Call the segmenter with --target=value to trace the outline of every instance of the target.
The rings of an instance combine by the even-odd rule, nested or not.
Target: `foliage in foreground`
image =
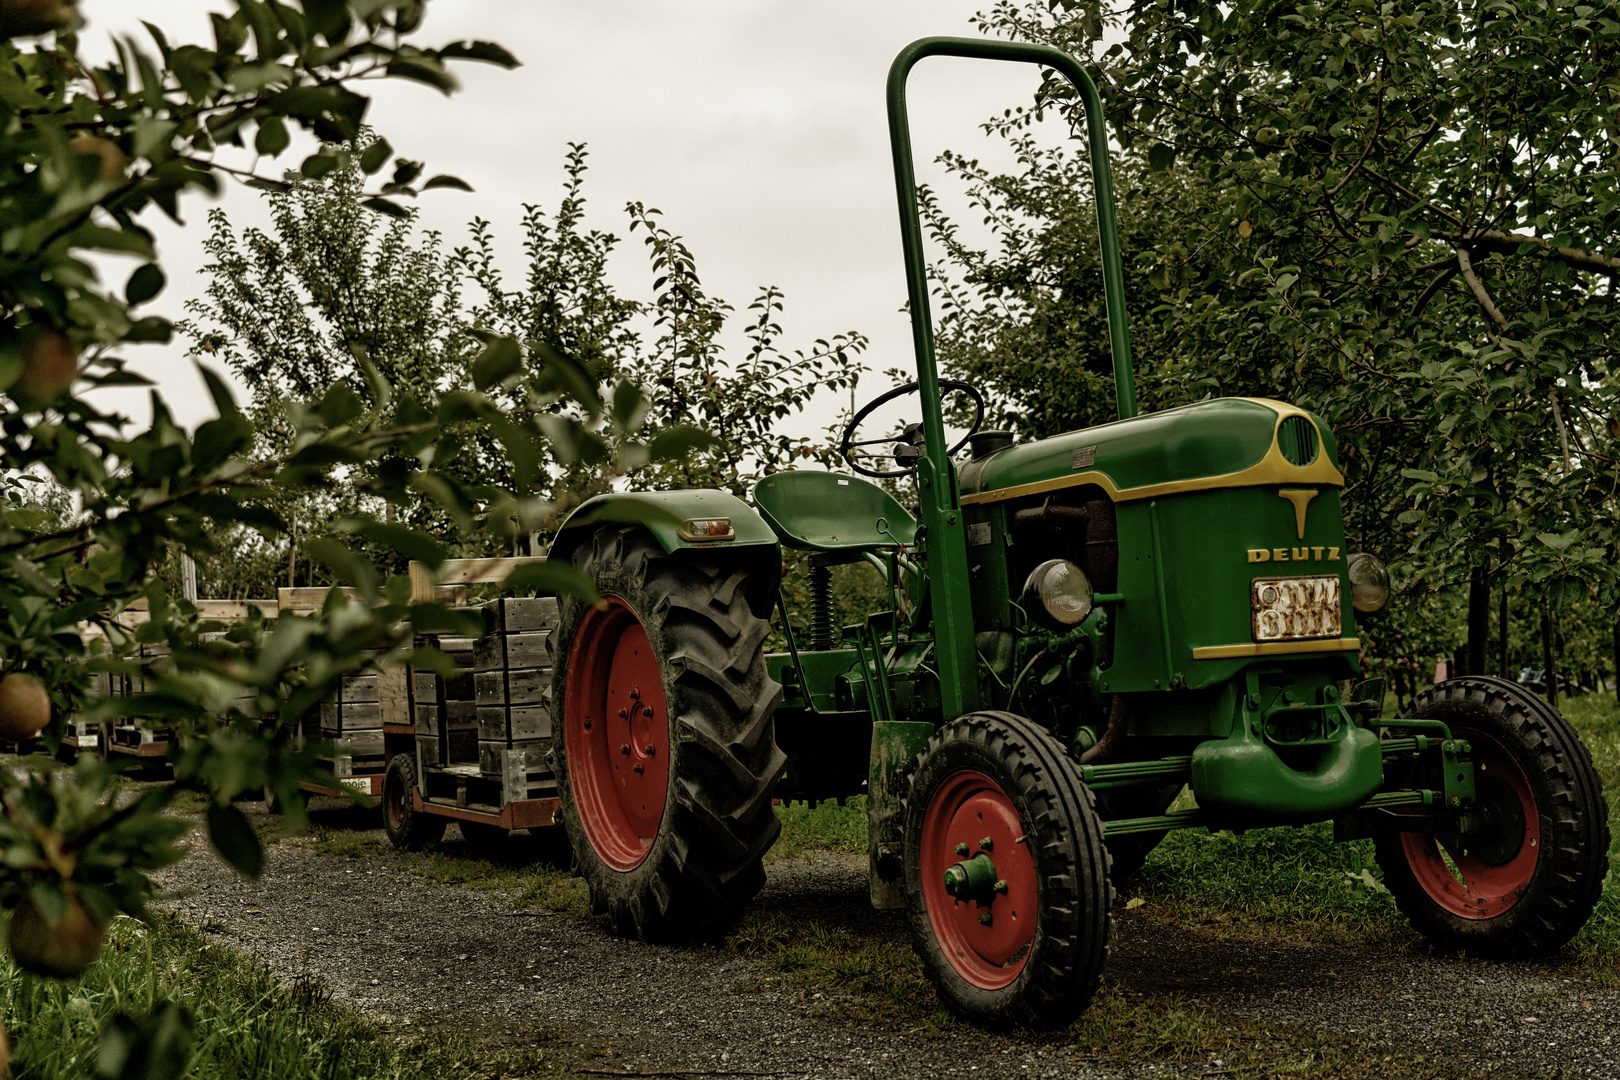
[[[244,1077],[274,1077],[278,1080],[358,1080],[553,1074],[537,1055],[492,1058],[458,1037],[389,1032],[332,1001],[316,980],[300,978],[284,985],[257,960],[234,951],[224,942],[187,927],[173,914],[158,911],[144,924],[125,918],[114,922],[102,957],[80,980],[64,983],[7,970],[0,973],[0,1009],[9,1019],[17,1052],[11,1075],[19,1079],[119,1074],[126,1064],[119,1051],[157,1058],[190,1042],[191,1080],[239,1080]],[[135,1034],[127,1015],[152,1016],[145,1046],[120,1038],[101,1039],[102,1031]],[[179,1069],[158,1067],[133,1073],[153,1079],[180,1076]],[[194,1022],[195,1035],[174,1022],[183,1010]]]

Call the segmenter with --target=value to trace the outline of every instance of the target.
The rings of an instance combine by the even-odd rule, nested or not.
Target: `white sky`
[[[873,340],[866,361],[873,370],[913,367],[896,209],[883,99],[885,73],[896,51],[919,36],[973,34],[970,17],[989,0],[565,0],[434,0],[416,40],[429,46],[472,37],[499,41],[524,63],[513,73],[480,64],[456,64],[464,88],[449,99],[422,85],[378,83],[369,120],[404,157],[427,160],[427,175],[448,171],[468,181],[478,192],[433,191],[421,198],[423,224],[444,233],[448,247],[463,242],[472,216],[490,218],[510,267],[520,264],[520,203],[556,208],[567,142],[589,143],[588,223],[623,237],[613,276],[624,295],[651,299],[643,246],[628,238],[623,205],[632,198],[662,209],[664,225],[685,237],[709,293],[743,309],[761,284],[776,284],[786,292],[783,344],[796,347],[835,333],[859,329]],[[997,160],[977,125],[991,114],[1029,101],[1038,77],[1034,67],[935,58],[921,63],[911,77],[912,122],[919,172],[944,147]],[[163,27],[171,43],[212,41],[205,13],[224,8],[218,0],[83,0],[86,53],[101,56],[109,33],[136,33],[143,18]],[[207,201],[191,201],[183,230],[150,213],[171,284],[150,309],[177,319],[184,300],[201,292]],[[161,387],[181,421],[195,424],[213,412],[179,341],[129,354]],[[231,185],[222,202],[238,225],[263,220],[258,193]],[[838,403],[826,402],[806,432],[829,422]],[[862,399],[886,388],[881,376],[863,380]],[[295,165],[302,155],[289,153],[267,171]],[[120,398],[120,407],[142,417],[138,400]]]

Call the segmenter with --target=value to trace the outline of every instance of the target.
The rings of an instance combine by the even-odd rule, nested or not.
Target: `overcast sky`
[[[786,290],[785,342],[792,346],[853,329],[872,337],[868,363],[875,370],[912,365],[895,200],[883,102],[884,75],[896,51],[915,38],[938,34],[972,36],[971,17],[987,0],[662,0],[434,0],[416,40],[429,46],[472,37],[500,41],[524,63],[513,73],[477,63],[456,65],[463,89],[447,99],[428,87],[379,83],[368,119],[400,153],[467,180],[478,192],[433,191],[421,198],[422,222],[460,244],[474,214],[492,220],[510,267],[521,260],[519,220],[523,201],[556,207],[568,141],[589,143],[589,224],[626,237],[624,204],[633,199],[664,210],[664,224],[687,239],[708,292],[743,308],[763,283]],[[1029,101],[1038,76],[1030,67],[935,58],[918,66],[911,79],[912,118],[919,166],[947,147],[985,156],[993,151],[976,126],[994,112]],[[216,0],[84,0],[86,52],[102,56],[109,33],[136,33],[143,18],[163,27],[171,43],[211,41],[206,12],[224,7]],[[154,309],[179,318],[183,300],[200,293],[207,201],[195,198],[182,230],[151,214],[171,284]],[[137,355],[140,369],[160,381],[181,419],[194,424],[212,412],[179,342]],[[623,293],[651,299],[643,247],[636,242],[621,245],[613,275]],[[238,224],[264,220],[258,193],[232,185],[221,201]],[[864,381],[862,398],[885,388],[878,376]],[[271,166],[297,166],[296,153]]]

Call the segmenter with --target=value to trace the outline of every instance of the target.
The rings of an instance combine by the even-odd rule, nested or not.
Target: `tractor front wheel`
[[[604,598],[599,606],[571,598],[561,601],[553,687],[561,733],[554,749],[562,819],[595,910],[608,916],[618,932],[650,940],[690,937],[729,923],[764,884],[762,857],[780,831],[770,800],[786,762],[774,739],[774,713],[782,689],[766,672],[762,646],[768,631],[769,583],[749,558],[727,553],[685,552],[667,555],[649,533],[633,527],[600,528],[573,558]]]
[[[908,923],[926,973],[947,1005],[977,1025],[1058,1028],[1074,1020],[1094,995],[1107,954],[1112,897],[1107,852],[1093,798],[1061,744],[1038,725],[1012,714],[989,712],[965,715],[940,729],[926,746],[913,771],[906,804],[904,858]]]
[[[1455,738],[1469,743],[1475,768],[1476,794],[1469,831],[1443,836],[1414,831],[1381,833],[1374,848],[1387,886],[1415,928],[1441,947],[1489,958],[1521,958],[1555,952],[1578,932],[1594,910],[1607,872],[1609,840],[1606,804],[1591,759],[1579,736],[1558,711],[1519,685],[1488,677],[1465,677],[1440,683],[1414,701],[1413,717],[1445,721]],[[1439,789],[1439,777],[1417,772],[1409,781]]]

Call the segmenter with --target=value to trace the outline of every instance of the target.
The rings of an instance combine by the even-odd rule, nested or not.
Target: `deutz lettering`
[[[1340,547],[1316,546],[1314,547],[1281,547],[1270,549],[1247,549],[1247,559],[1249,563],[1314,561],[1319,562],[1335,562],[1340,560]]]

